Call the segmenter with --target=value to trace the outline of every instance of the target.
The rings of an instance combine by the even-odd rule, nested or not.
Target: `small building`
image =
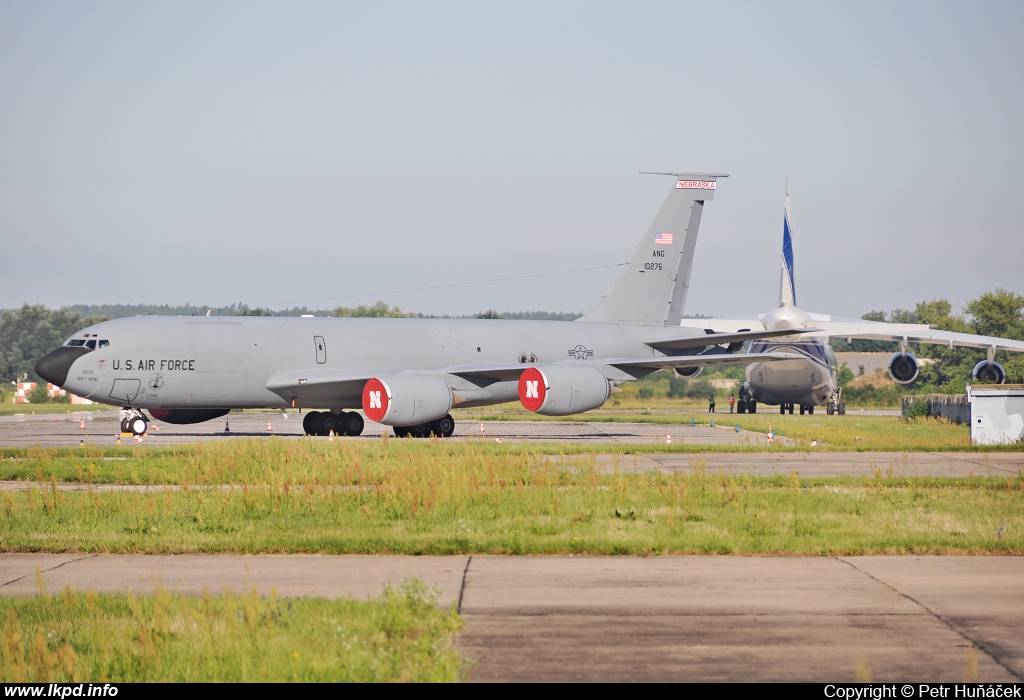
[[[971,440],[973,444],[983,445],[1013,443],[1024,441],[1024,384],[1004,384],[1000,385],[967,386],[967,396],[970,403],[971,417]]]

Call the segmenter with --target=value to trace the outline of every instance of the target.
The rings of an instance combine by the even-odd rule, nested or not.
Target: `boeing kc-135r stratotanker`
[[[758,331],[809,330],[807,334],[798,338],[757,340],[751,344],[750,353],[788,353],[797,355],[799,359],[769,363],[754,361],[747,366],[745,384],[741,387],[737,408],[740,413],[755,413],[758,403],[778,405],[781,413],[793,413],[795,404],[800,407],[800,413],[813,412],[814,406],[825,403],[829,414],[846,414],[837,380],[838,366],[828,340],[830,336],[901,342],[901,349],[890,358],[888,368],[891,377],[900,384],[910,384],[918,377],[919,362],[908,350],[908,342],[956,345],[987,349],[987,358],[974,366],[973,377],[977,380],[1004,383],[1006,373],[995,359],[996,351],[1024,352],[1024,341],[937,330],[928,325],[875,322],[802,311],[796,304],[795,280],[789,185],[787,180],[783,232],[783,248],[779,303],[777,307],[763,314],[709,319],[683,319],[680,324],[716,333],[752,330]],[[700,372],[701,366],[676,370],[681,374],[692,377]]]
[[[702,212],[723,173],[659,173],[673,176],[673,187],[613,289],[591,312],[574,322],[491,320],[144,316],[107,321],[82,330],[36,363],[38,375],[80,396],[127,409],[122,429],[142,435],[147,429],[147,415],[169,423],[196,423],[224,416],[231,408],[310,408],[302,423],[307,434],[361,434],[364,418],[348,409],[362,408],[367,418],[393,427],[397,436],[450,436],[455,428],[450,409],[516,401],[539,414],[560,416],[583,412],[602,406],[616,386],[664,368],[696,368],[714,364],[783,361],[798,357],[789,353],[735,354],[745,340],[808,333],[810,328],[713,333],[680,326]]]

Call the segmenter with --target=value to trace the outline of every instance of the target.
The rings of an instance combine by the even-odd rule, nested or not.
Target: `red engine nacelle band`
[[[376,422],[380,422],[387,414],[391,397],[391,393],[389,387],[383,382],[376,377],[367,381],[362,392],[362,407],[367,417]]]
[[[536,412],[543,406],[547,395],[548,387],[546,378],[542,372],[535,367],[528,367],[520,376],[518,387],[518,395],[522,405],[529,410]]]

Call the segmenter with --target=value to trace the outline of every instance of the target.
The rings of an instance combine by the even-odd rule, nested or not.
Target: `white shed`
[[[1001,385],[980,385],[973,387],[967,386],[967,396],[970,403],[971,419],[971,440],[973,444],[1000,444],[1024,441],[1024,384],[1005,384]]]

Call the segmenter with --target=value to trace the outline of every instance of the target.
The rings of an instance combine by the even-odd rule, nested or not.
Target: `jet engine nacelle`
[[[907,353],[896,353],[890,359],[888,366],[889,375],[898,383],[903,384],[911,384],[917,377],[920,370],[920,366],[914,355]]]
[[[995,361],[983,360],[976,365],[972,372],[973,379],[981,381],[991,381],[997,384],[1003,384],[1006,378],[1005,371],[1001,365]]]
[[[199,423],[225,416],[229,413],[229,409],[161,409],[155,408],[148,410],[149,414],[156,420],[162,421],[166,423],[182,425]]]
[[[704,367],[702,366],[696,366],[692,367],[678,367],[674,369],[675,372],[678,376],[688,378],[695,378],[701,373]]]
[[[391,426],[409,426],[433,421],[443,417],[451,410],[454,400],[452,391],[448,384],[436,377],[417,375],[393,375],[367,380],[362,393],[362,407],[367,416],[373,421]]]
[[[579,413],[599,407],[604,404],[610,393],[610,385],[607,378],[597,368],[555,365],[531,366],[520,375],[518,392],[521,403],[526,408],[542,415],[561,416]]]

